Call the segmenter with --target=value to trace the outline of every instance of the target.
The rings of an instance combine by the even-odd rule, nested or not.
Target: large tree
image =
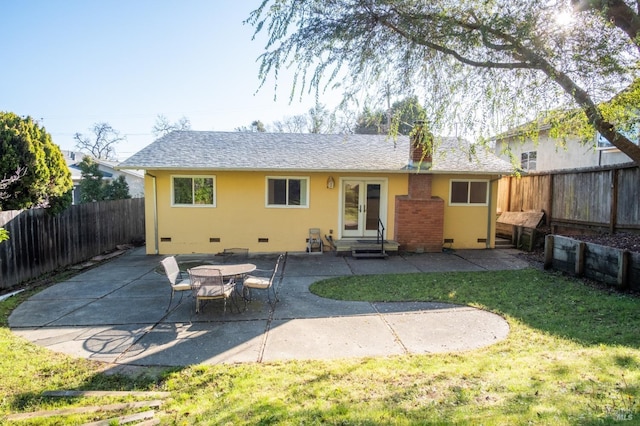
[[[161,114],[156,117],[156,121],[152,129],[152,133],[155,138],[161,137],[173,131],[178,131],[191,130],[191,123],[189,119],[184,116],[180,118],[177,122],[171,123],[167,117]]]
[[[258,120],[254,120],[251,124],[250,126],[245,126],[237,127],[236,126],[235,131],[240,132],[266,132],[266,128],[262,121]]]
[[[316,105],[308,110],[309,116],[309,121],[308,132],[317,134],[322,133],[334,133],[336,126],[336,122],[335,113],[329,111],[326,106],[316,101]]]
[[[23,118],[13,113],[0,111],[0,177],[4,182],[0,199],[0,210],[17,210],[40,207],[50,208],[53,213],[66,209],[71,203],[71,190],[73,186],[70,173],[59,147],[53,143],[50,134],[36,122],[29,117]]]
[[[395,102],[386,109],[380,108],[373,110],[371,108],[365,107],[362,113],[358,116],[355,133],[362,134],[384,134],[390,132],[405,135],[409,135],[415,122],[427,120],[426,113],[416,96],[410,96],[402,100]]]
[[[78,165],[81,171],[81,178],[79,186],[80,190],[80,204],[98,201],[107,200],[127,199],[131,198],[127,181],[123,175],[121,175],[111,182],[104,180],[104,174],[99,168],[99,164],[90,157],[86,155]]]
[[[293,83],[294,91],[323,90],[328,87],[343,87],[346,100],[363,91],[381,95],[419,92],[424,98],[432,130],[437,131],[453,125],[485,135],[534,117],[536,112],[556,109],[569,110],[579,107],[591,126],[640,165],[640,148],[619,130],[628,123],[619,122],[602,108],[602,104],[630,85],[636,79],[636,64],[640,54],[639,19],[636,1],[626,0],[435,0],[426,2],[419,0],[265,0],[247,19],[259,32],[266,31],[268,35],[265,53],[261,57],[260,75],[264,82],[270,75],[279,76],[282,69],[292,66],[296,71]]]
[[[127,138],[123,136],[109,124],[104,122],[94,124],[91,130],[93,134],[90,136],[86,136],[80,133],[75,133],[74,138],[77,148],[86,153],[91,154],[94,158],[101,159],[112,160],[116,159],[115,145]]]
[[[277,120],[272,123],[272,127],[274,132],[281,133],[308,133],[308,117],[304,114],[299,114],[297,115],[284,117],[282,120]]]
[[[274,132],[281,133],[333,133],[344,129],[339,129],[336,113],[330,110],[323,104],[317,102],[314,106],[308,110],[308,114],[300,114],[286,117],[281,120],[274,121],[270,127]]]

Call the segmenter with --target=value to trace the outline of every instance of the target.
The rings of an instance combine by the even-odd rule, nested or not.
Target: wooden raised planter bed
[[[614,285],[621,289],[639,291],[640,287],[640,253],[575,240],[571,238],[555,235],[547,235],[545,239],[545,258],[544,265],[545,269],[554,269],[570,273],[581,277],[585,277],[602,283]]]

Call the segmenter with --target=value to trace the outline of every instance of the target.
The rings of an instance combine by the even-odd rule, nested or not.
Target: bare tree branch
[[[157,138],[161,137],[173,131],[191,130],[191,123],[189,119],[183,116],[176,123],[171,123],[167,117],[161,114],[156,117],[156,121],[152,129],[152,133],[156,139]]]
[[[115,145],[120,142],[126,140],[126,137],[121,136],[112,126],[105,122],[95,123],[92,128],[93,136],[91,137],[83,135],[79,133],[75,133],[74,138],[77,148],[82,151],[90,154],[97,159],[115,159],[116,157]]]
[[[19,166],[16,170],[14,174],[8,177],[3,177],[0,181],[0,200],[6,200],[12,195],[6,191],[6,189],[25,175],[27,171],[27,167],[21,167]]]

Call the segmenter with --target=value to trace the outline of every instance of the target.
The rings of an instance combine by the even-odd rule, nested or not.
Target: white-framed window
[[[172,195],[172,206],[211,207],[215,207],[216,203],[215,176],[210,176],[176,175],[171,177]]]
[[[532,170],[536,170],[537,160],[537,151],[528,151],[521,153],[521,169],[527,171]]]
[[[286,177],[268,176],[266,179],[266,207],[275,207],[308,208],[309,204],[308,190],[309,186],[309,177]]]
[[[450,205],[465,206],[475,206],[488,205],[488,189],[489,181],[485,180],[450,180]]]

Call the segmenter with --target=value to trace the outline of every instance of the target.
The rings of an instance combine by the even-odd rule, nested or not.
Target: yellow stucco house
[[[148,254],[218,253],[231,248],[247,248],[251,252],[302,252],[306,251],[309,228],[319,228],[325,238],[325,250],[333,248],[340,252],[354,244],[379,239],[382,231],[388,249],[419,252],[438,252],[444,247],[456,249],[481,249],[494,247],[497,181],[501,175],[512,173],[511,165],[483,148],[453,138],[437,140],[432,157],[423,158],[422,149],[412,149],[409,137],[401,136],[394,140],[384,135],[292,134],[249,132],[176,131],[157,140],[120,164],[119,169],[145,170],[146,244]]]

